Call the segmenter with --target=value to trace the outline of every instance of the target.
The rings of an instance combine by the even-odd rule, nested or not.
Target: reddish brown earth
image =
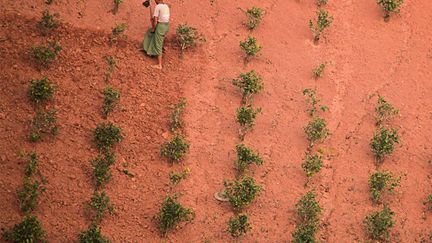
[[[116,149],[118,157],[113,177],[106,190],[117,207],[116,215],[104,218],[101,230],[114,242],[159,242],[165,240],[172,242],[228,242],[233,240],[225,231],[228,219],[234,214],[229,207],[214,200],[213,193],[223,188],[223,179],[234,177],[235,146],[238,142],[235,112],[240,103],[240,94],[229,82],[240,73],[254,69],[264,77],[265,89],[253,102],[263,109],[253,132],[246,137],[245,143],[260,151],[265,160],[264,166],[254,169],[254,176],[265,190],[248,210],[254,230],[240,241],[247,242],[289,242],[295,225],[294,203],[309,189],[303,187],[305,176],[300,166],[307,144],[302,129],[308,121],[305,102],[301,90],[314,86],[330,110],[326,115],[332,134],[321,146],[328,154],[324,169],[312,182],[324,211],[319,236],[320,242],[366,242],[362,221],[369,212],[380,208],[370,203],[367,178],[375,169],[369,145],[374,129],[373,115],[377,94],[385,96],[402,113],[392,124],[400,129],[402,143],[383,165],[383,169],[405,175],[400,188],[389,198],[390,206],[396,213],[396,224],[392,231],[392,242],[418,242],[432,230],[432,215],[424,212],[422,201],[432,192],[431,144],[428,133],[432,128],[431,98],[432,28],[431,3],[427,1],[407,0],[402,8],[400,16],[395,16],[386,24],[382,19],[381,12],[375,1],[330,1],[326,7],[336,20],[318,45],[314,45],[306,22],[315,16],[316,7],[314,1],[298,0],[246,1],[193,1],[171,0],[173,20],[169,39],[173,38],[175,26],[183,21],[195,26],[205,35],[207,42],[182,58],[172,43],[167,46],[167,67],[161,74],[146,68],[155,62],[136,50],[148,25],[148,14],[139,1],[125,1],[116,17],[110,13],[111,6],[96,0],[82,1],[55,0],[49,10],[60,13],[64,24],[54,35],[60,39],[64,50],[55,64],[48,70],[38,72],[27,58],[26,52],[34,43],[43,43],[45,38],[39,35],[35,25],[46,5],[40,0],[34,2],[2,0],[0,6],[1,16],[0,45],[1,82],[0,89],[0,199],[0,228],[10,228],[21,219],[14,189],[22,183],[23,161],[16,155],[21,151],[37,151],[41,156],[41,171],[48,178],[47,190],[41,198],[40,208],[36,212],[45,227],[50,242],[72,242],[89,223],[84,214],[84,204],[90,197],[93,189],[89,161],[97,154],[91,139],[93,128],[103,120],[99,114],[102,98],[104,63],[103,56],[112,55],[119,59],[119,68],[114,73],[111,85],[121,90],[121,107],[109,118],[124,129],[125,139]],[[47,75],[57,86],[55,105],[59,114],[60,134],[35,145],[26,142],[28,122],[34,114],[26,95],[29,80]],[[192,174],[175,189],[182,203],[196,211],[195,221],[170,233],[166,240],[160,237],[153,219],[164,196],[169,193],[168,175],[171,170],[179,170],[184,166],[191,168]],[[169,136],[167,126],[170,105],[183,96],[187,98],[186,132],[192,148],[183,164],[171,166],[158,156],[159,146]],[[239,9],[257,6],[266,10],[262,24],[252,33],[264,47],[260,56],[244,67],[238,43],[250,33],[242,26],[243,14]],[[118,47],[108,48],[107,37],[114,23],[128,23],[128,41]],[[311,76],[311,69],[321,62],[329,62],[322,79],[314,81]],[[125,161],[136,177],[132,179],[119,172]]]

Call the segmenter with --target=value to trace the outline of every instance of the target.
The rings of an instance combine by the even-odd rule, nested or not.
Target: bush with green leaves
[[[30,125],[30,135],[29,137],[30,141],[35,142],[39,141],[42,137],[43,134],[50,134],[54,136],[58,134],[58,128],[57,123],[56,110],[50,110],[46,111],[38,111],[35,116],[32,120]]]
[[[398,114],[399,114],[399,110],[395,108],[389,103],[381,96],[379,96],[378,99],[377,105],[375,109],[376,115],[376,125],[381,126],[383,125],[383,123],[387,122],[392,118]]]
[[[184,126],[183,116],[184,110],[186,106],[186,99],[182,98],[179,103],[174,105],[173,110],[171,114],[170,121],[170,130],[173,132],[177,131],[178,129],[182,129]]]
[[[111,173],[110,168],[115,162],[115,157],[114,153],[106,152],[102,155],[104,156],[100,155],[98,157],[91,161],[91,164],[93,168],[93,175],[95,180],[95,184],[97,188],[101,187],[107,183],[111,178],[112,174]]]
[[[30,51],[30,55],[31,57],[35,62],[37,66],[37,68],[41,69],[42,68],[46,68],[55,60],[62,49],[61,45],[57,42],[53,41],[49,41],[47,45],[43,45],[35,46],[31,47]]]
[[[315,238],[316,233],[318,230],[318,224],[313,222],[304,222],[306,223],[301,223],[297,225],[295,230],[292,234],[293,239],[293,243],[316,243],[317,241]]]
[[[26,177],[30,177],[35,174],[33,173],[39,172],[38,167],[39,163],[39,159],[37,154],[34,152],[33,152],[29,154],[29,159],[26,166],[25,171],[25,175]]]
[[[113,71],[117,68],[117,62],[115,58],[111,56],[105,56],[104,58],[107,64],[107,66],[105,72],[105,82],[107,82],[111,79]]]
[[[430,195],[426,198],[426,199],[424,203],[426,207],[426,208],[428,211],[432,211],[432,194]]]
[[[114,145],[118,143],[123,139],[122,131],[123,130],[110,122],[108,123],[102,123],[97,126],[94,132],[94,140],[96,144],[97,147],[102,151],[109,151]]]
[[[306,174],[308,178],[309,178],[320,172],[321,168],[322,168],[323,164],[322,156],[320,154],[310,155],[312,154],[307,154],[302,164],[302,167]]]
[[[242,41],[240,41],[240,45],[241,49],[245,52],[246,56],[246,59],[244,60],[248,61],[250,58],[255,56],[261,51],[262,47],[257,41],[255,37],[253,37],[249,36],[246,40]]]
[[[35,180],[31,180],[27,178],[25,178],[24,183],[17,191],[17,195],[19,200],[20,208],[24,213],[28,213],[33,211],[37,208],[39,195],[45,191],[45,188],[39,181]]]
[[[99,224],[106,213],[113,214],[114,212],[114,206],[111,202],[109,196],[104,192],[99,192],[95,191],[91,199],[87,204],[86,206],[93,219],[93,223],[95,224]]]
[[[328,2],[328,0],[316,0],[316,3],[318,7],[320,7],[327,4]]]
[[[321,77],[322,73],[323,73],[326,66],[326,64],[324,63],[322,63],[320,64],[312,70],[313,75],[315,79],[317,79]]]
[[[309,20],[309,28],[311,29],[314,36],[314,41],[317,42],[319,41],[323,30],[327,28],[331,25],[333,21],[333,17],[329,15],[328,11],[324,10],[325,9],[320,9],[317,13],[318,16],[317,19],[316,23],[314,24],[312,20]]]
[[[248,217],[246,214],[241,214],[234,217],[231,217],[228,223],[228,227],[227,231],[232,235],[230,236],[237,238],[244,235],[252,229],[252,228],[249,222]]]
[[[41,21],[38,22],[38,26],[40,30],[43,35],[47,35],[53,30],[59,27],[60,23],[59,19],[59,14],[56,13],[52,14],[47,10],[46,10],[42,13],[42,17]]]
[[[124,23],[120,23],[122,24],[118,24],[113,28],[112,29],[111,34],[109,38],[109,44],[111,45],[116,43],[127,38],[127,36],[123,33],[126,31],[127,27],[128,26]]]
[[[329,130],[327,127],[327,123],[325,119],[318,117],[314,117],[308,124],[304,129],[304,131],[306,135],[309,142],[309,147],[313,146],[315,142],[324,140],[329,134]]]
[[[174,229],[179,223],[185,222],[192,221],[195,216],[194,210],[187,208],[183,207],[177,200],[177,195],[167,196],[164,200],[161,208],[158,215],[156,217],[159,223],[159,229],[161,233],[165,235],[168,231]]]
[[[171,184],[174,186],[178,184],[190,174],[190,170],[189,168],[185,168],[185,169],[179,172],[170,172],[169,177]]]
[[[245,103],[250,102],[252,95],[259,93],[263,88],[264,86],[262,82],[262,78],[253,70],[246,73],[241,73],[238,78],[232,80],[232,84],[236,86],[241,89],[242,93],[242,102]]]
[[[41,79],[35,79],[31,80],[30,85],[28,91],[28,95],[30,100],[35,103],[38,104],[52,99],[54,94],[55,89],[53,83],[46,77],[45,77]]]
[[[254,178],[247,176],[245,176],[240,179],[232,181],[227,180],[226,179],[224,183],[225,187],[225,194],[234,210],[237,211],[242,211],[246,207],[250,205],[253,200],[257,197],[262,189],[260,185],[255,182]]]
[[[256,116],[261,112],[261,108],[254,109],[251,105],[247,105],[249,106],[241,106],[241,107],[237,109],[237,121],[240,125],[240,129],[239,133],[241,140],[243,140],[245,135],[249,131],[254,127],[255,123]]]
[[[403,4],[404,0],[377,0],[377,2],[382,8],[384,12],[384,20],[387,21],[388,21],[391,13],[400,13],[400,6]]]
[[[240,174],[244,172],[251,164],[262,165],[263,161],[259,153],[254,152],[251,148],[248,147],[243,144],[239,144],[236,146],[237,156],[237,160],[235,161],[235,165],[237,169]]]
[[[112,112],[120,99],[120,95],[119,91],[116,90],[111,87],[106,87],[103,91],[104,98],[103,109],[103,113],[104,117],[108,117],[109,113]]]
[[[372,201],[375,203],[381,202],[382,194],[388,192],[392,192],[400,183],[400,177],[395,177],[392,173],[387,171],[382,171],[384,172],[376,172],[371,175],[368,182]]]
[[[323,111],[327,111],[328,109],[328,107],[324,105],[319,105],[319,103],[321,100],[317,98],[317,95],[315,90],[313,89],[304,89],[303,91],[303,95],[307,97],[307,103],[310,104],[311,107],[307,110],[309,115],[313,117],[315,116],[318,111],[319,110]]]
[[[94,224],[91,224],[87,230],[83,231],[79,234],[78,239],[80,243],[110,243],[111,241],[106,238],[106,237],[102,235],[100,227]]]
[[[381,127],[379,131],[375,133],[370,143],[372,151],[377,162],[378,163],[382,163],[386,155],[393,153],[395,145],[395,143],[399,143],[399,138],[398,131],[395,129],[389,129]]]
[[[319,216],[322,212],[322,208],[320,207],[319,203],[316,199],[316,195],[313,191],[309,191],[297,202],[295,206],[296,208],[297,214],[302,222],[314,222],[318,221]]]
[[[162,157],[168,158],[170,162],[179,161],[183,158],[188,151],[189,149],[189,144],[183,136],[179,134],[177,134],[171,139],[173,140],[164,143],[161,147],[160,153]]]
[[[264,12],[261,8],[256,7],[252,7],[252,8],[246,10],[245,13],[247,17],[246,27],[250,30],[252,30],[256,28],[260,23],[262,19]]]
[[[117,14],[120,4],[123,3],[123,0],[113,0],[114,7],[113,8],[112,12],[113,14]]]
[[[46,237],[46,233],[42,226],[42,223],[38,220],[36,216],[28,215],[30,216],[25,216],[21,223],[17,224],[9,231],[4,232],[3,236],[6,241],[16,243],[40,243],[47,242]]]
[[[363,222],[367,233],[370,239],[378,241],[383,241],[388,242],[389,240],[390,234],[389,230],[395,225],[393,218],[395,214],[386,204],[382,211],[374,212],[366,216]]]
[[[200,42],[201,42],[205,41],[204,37],[199,33],[197,29],[186,24],[181,24],[177,26],[176,31],[176,38],[182,52],[187,49],[194,47]]]

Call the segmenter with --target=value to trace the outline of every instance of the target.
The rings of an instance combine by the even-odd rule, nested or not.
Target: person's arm
[[[151,21],[152,27],[152,32],[154,32],[156,27],[160,10],[158,6],[156,6],[153,14],[152,15]]]

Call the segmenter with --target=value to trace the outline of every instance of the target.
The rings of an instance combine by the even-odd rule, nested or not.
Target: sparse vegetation
[[[162,157],[168,158],[171,161],[169,162],[180,161],[188,151],[189,149],[189,145],[188,143],[182,135],[178,134],[176,135],[175,135],[171,141],[167,142],[164,143],[161,147],[160,153]]]
[[[322,212],[322,208],[320,207],[315,194],[312,190],[303,196],[297,203],[295,206],[297,211],[297,214],[300,220],[297,225],[295,230],[292,234],[293,238],[293,242],[297,243],[310,242],[316,242],[315,235],[319,227],[319,216]]]
[[[247,28],[250,30],[252,30],[256,28],[260,23],[261,22],[264,11],[260,8],[256,7],[252,7],[252,8],[246,10],[245,13],[248,19],[246,23]]]
[[[369,181],[369,187],[371,195],[371,198],[374,203],[377,203],[381,201],[382,195],[383,193],[388,192],[392,192],[398,185],[399,187],[400,179],[402,178],[394,176],[391,172],[385,171],[383,172],[376,172],[370,176]]]
[[[53,30],[59,27],[60,23],[59,19],[59,14],[56,13],[52,14],[47,10],[46,10],[42,13],[42,17],[41,21],[38,22],[38,26],[40,30],[43,35],[47,35]]]
[[[104,192],[99,192],[95,191],[91,199],[87,204],[87,208],[91,210],[94,225],[95,224],[99,224],[106,213],[113,214],[114,212],[114,206],[110,201],[110,199],[108,195]]]
[[[320,7],[327,4],[328,2],[328,0],[316,0],[317,6]]]
[[[37,154],[34,152],[33,152],[29,154],[29,159],[27,165],[25,169],[25,175],[26,177],[30,177],[36,172],[38,172],[38,168],[39,160]]]
[[[323,73],[326,66],[326,64],[324,63],[319,64],[316,68],[315,67],[312,71],[314,78],[317,79],[321,77],[322,73]]]
[[[263,161],[259,154],[254,152],[251,148],[248,147],[243,144],[239,144],[236,146],[237,154],[237,160],[235,161],[235,165],[237,169],[240,174],[244,172],[251,164],[262,165]]]
[[[394,149],[394,145],[395,143],[399,143],[399,139],[398,132],[395,128],[390,130],[386,128],[381,128],[379,131],[374,134],[374,136],[371,141],[371,148],[377,162],[378,163],[382,163],[384,159],[385,156],[390,154],[393,153]]]
[[[230,181],[226,180],[224,184],[225,184],[225,194],[234,210],[236,211],[240,211],[246,207],[250,205],[250,204],[259,194],[262,189],[261,185],[258,185],[252,177],[244,176],[243,178],[234,181]]]
[[[382,8],[384,12],[384,20],[387,21],[388,21],[391,13],[400,13],[400,6],[403,4],[404,0],[377,0],[377,2]]]
[[[320,154],[310,155],[312,154],[307,154],[305,159],[302,164],[302,167],[306,174],[308,178],[313,176],[318,173],[321,169],[323,165],[322,157]]]
[[[324,140],[329,134],[329,131],[327,127],[327,122],[323,119],[319,117],[315,117],[312,121],[310,121],[306,127],[305,126],[304,131],[306,135],[309,142],[309,147],[312,147],[315,142]]]
[[[260,44],[258,44],[256,38],[250,36],[245,40],[240,42],[240,46],[243,51],[244,51],[246,55],[245,60],[246,61],[250,60],[250,58],[256,56],[262,48]]]
[[[112,30],[111,36],[110,36],[109,40],[109,44],[111,45],[117,43],[121,40],[125,39],[128,37],[123,33],[126,31],[127,27],[128,26],[124,23],[120,23],[122,24],[117,24]]]
[[[399,110],[395,108],[389,103],[381,96],[379,96],[378,99],[377,105],[375,109],[376,113],[376,125],[381,126],[382,126],[384,122],[387,122],[392,118],[398,114],[399,114]]]
[[[62,49],[61,45],[57,42],[53,41],[49,41],[47,45],[33,46],[30,50],[30,54],[39,69],[43,68],[47,68],[56,58]]]
[[[98,148],[103,151],[108,151],[116,144],[120,142],[123,138],[121,131],[122,131],[121,128],[115,126],[114,124],[110,123],[102,123],[97,126],[94,132],[94,140]]]
[[[366,231],[368,235],[372,240],[383,241],[388,241],[390,236],[389,230],[394,226],[394,222],[393,218],[395,214],[386,204],[382,211],[374,212],[370,214],[364,219],[364,223]]]
[[[315,235],[318,229],[318,225],[315,223],[311,222],[307,222],[305,223],[301,223],[297,225],[295,230],[292,234],[293,239],[293,243],[316,243]]]
[[[42,134],[50,134],[54,136],[57,135],[58,131],[56,112],[55,110],[50,110],[48,111],[38,111],[33,119],[32,118],[30,130],[30,135],[29,137],[30,141],[35,142],[39,141],[42,138]]]
[[[316,23],[314,24],[312,20],[309,20],[309,28],[311,29],[314,36],[314,41],[317,42],[319,41],[323,30],[329,27],[333,21],[333,17],[329,15],[328,11],[324,10],[325,9],[320,9],[317,13],[318,16],[317,19]]]
[[[115,163],[115,156],[113,153],[105,152],[103,156],[99,155],[98,157],[91,161],[91,162],[93,169],[93,173],[95,181],[96,187],[98,188],[104,185],[110,180],[112,175],[109,167]]]
[[[113,5],[114,3],[113,11],[112,9],[113,14],[117,14],[120,4],[123,3],[123,0],[113,0]]]
[[[80,243],[110,243],[110,240],[109,240],[101,234],[101,232],[100,228],[96,225],[92,224],[88,229],[80,233],[78,238]]]
[[[241,89],[243,97],[242,98],[242,102],[244,103],[248,103],[251,99],[252,95],[259,93],[263,88],[262,78],[253,70],[252,71],[245,73],[240,74],[238,78],[233,80],[232,79],[232,84],[236,86]]]
[[[424,203],[426,207],[426,208],[428,211],[432,211],[432,194],[430,195],[426,198],[426,199]]]
[[[205,41],[204,37],[199,33],[197,29],[186,24],[181,24],[177,27],[176,32],[176,38],[182,52],[187,49],[194,47],[200,42],[201,42]]]
[[[118,102],[120,98],[120,94],[119,91],[116,90],[111,87],[106,87],[103,92],[104,98],[103,109],[103,113],[104,117],[106,117],[110,114],[109,113],[113,111]]]
[[[249,222],[248,221],[248,216],[245,214],[241,214],[231,218],[228,223],[228,230],[227,230],[231,235],[233,237],[237,238],[243,235],[244,235],[252,229],[252,228]]]
[[[318,111],[318,109],[322,111],[327,111],[328,109],[328,107],[323,105],[318,106],[318,105],[321,100],[317,98],[317,95],[315,90],[311,89],[304,89],[303,92],[303,96],[304,94],[307,98],[307,103],[311,105],[311,107],[307,110],[309,115],[313,117],[315,116]]]
[[[36,216],[30,216],[25,216],[22,222],[14,226],[11,230],[4,233],[4,239],[9,242],[18,243],[42,243],[46,242],[46,233],[42,226],[41,222],[38,220]]]
[[[31,81],[28,92],[29,99],[36,104],[44,102],[52,99],[55,91],[54,86],[50,80],[46,77],[43,78],[39,80],[35,79],[31,80]]]
[[[28,178],[25,178],[23,186],[17,190],[18,199],[19,199],[20,208],[24,213],[28,213],[33,211],[37,208],[38,204],[38,198],[41,193],[45,191],[45,187],[38,181],[35,180],[33,181]]]
[[[175,186],[175,185],[179,184],[182,180],[188,178],[186,177],[190,174],[190,170],[189,168],[185,168],[185,169],[179,172],[171,172],[169,176],[169,177],[171,184]]]
[[[241,140],[243,140],[245,135],[249,131],[254,127],[255,123],[256,116],[261,112],[261,108],[254,109],[251,105],[247,105],[249,106],[243,106],[237,109],[237,121],[240,125],[241,127],[239,133]]]
[[[177,196],[175,195],[173,196],[169,196],[164,199],[163,203],[157,218],[159,222],[159,229],[161,233],[166,234],[170,230],[174,229],[179,223],[193,220],[195,214],[193,210],[184,207],[179,203],[177,201]]]
[[[117,67],[117,62],[115,58],[111,56],[105,56],[104,58],[107,64],[107,66],[105,72],[105,82],[107,82],[111,79],[112,73]]]
[[[183,114],[184,110],[186,106],[186,99],[182,98],[179,103],[175,105],[173,110],[171,114],[170,121],[170,130],[173,132],[184,127]]]

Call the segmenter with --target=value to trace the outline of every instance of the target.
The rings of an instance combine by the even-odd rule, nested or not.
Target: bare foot
[[[158,70],[162,70],[162,66],[160,65],[152,65],[151,68],[158,69]]]

